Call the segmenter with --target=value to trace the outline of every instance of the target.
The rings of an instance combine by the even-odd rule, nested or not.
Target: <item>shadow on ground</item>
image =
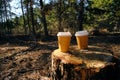
[[[42,80],[44,77],[44,80],[50,80],[51,66],[51,55],[52,51],[58,48],[57,39],[57,37],[55,36],[47,36],[49,37],[39,36],[37,37],[36,42],[28,36],[24,36],[20,35],[21,36],[8,36],[0,37],[0,46],[4,48],[3,50],[0,50],[1,53],[0,54],[8,54],[7,56],[0,58],[0,80]],[[90,36],[89,39],[89,45],[94,45],[106,47],[109,50],[111,50],[111,46],[114,45],[119,45],[120,43],[120,36],[118,35],[104,35],[100,36]],[[11,49],[12,46],[17,47],[25,46],[29,48],[27,48],[23,50],[19,50],[19,51],[15,49]],[[75,37],[73,36],[72,38],[71,45],[77,45]],[[8,50],[10,47],[10,51]],[[12,52],[12,55],[8,55],[11,54]],[[120,48],[119,46],[118,48]],[[6,51],[7,50],[9,51]]]

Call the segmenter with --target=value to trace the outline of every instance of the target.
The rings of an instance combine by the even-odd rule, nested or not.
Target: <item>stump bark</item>
[[[59,51],[59,49],[57,49],[52,52],[52,80],[116,80],[115,77],[116,79],[115,71],[116,73],[115,64],[113,61],[113,55],[108,51],[104,48],[102,47],[93,46],[89,46],[88,49],[84,50],[80,50],[76,47],[78,46],[74,46],[70,48],[69,52],[65,53]]]

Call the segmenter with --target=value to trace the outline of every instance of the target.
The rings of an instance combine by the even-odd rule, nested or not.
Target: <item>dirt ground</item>
[[[37,40],[37,43],[28,40],[24,38],[18,37],[11,37],[3,39],[0,39],[0,80],[50,80],[51,68],[51,55],[52,51],[58,48],[57,39],[57,37],[55,36],[50,36],[49,38],[41,40]],[[109,35],[105,36],[101,35],[103,36],[90,36],[89,39],[89,45],[93,45],[106,47],[113,55],[119,59],[120,59],[120,35]],[[73,36],[73,40],[71,42],[71,46],[74,45],[76,45],[76,41],[74,37]]]

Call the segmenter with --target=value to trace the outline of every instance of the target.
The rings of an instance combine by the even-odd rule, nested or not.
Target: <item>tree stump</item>
[[[113,61],[113,55],[108,51],[104,48],[103,47],[93,46],[89,46],[88,49],[84,50],[80,50],[76,47],[78,46],[72,46],[69,51],[70,52],[64,53],[59,51],[59,49],[54,50],[52,53],[52,80],[116,80],[115,77],[116,79],[115,68],[115,63]]]

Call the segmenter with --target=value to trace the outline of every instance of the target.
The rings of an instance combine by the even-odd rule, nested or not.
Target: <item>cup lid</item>
[[[75,36],[81,36],[88,35],[88,32],[85,30],[81,31],[77,31],[75,34]]]
[[[72,36],[70,32],[58,32],[57,36]]]

